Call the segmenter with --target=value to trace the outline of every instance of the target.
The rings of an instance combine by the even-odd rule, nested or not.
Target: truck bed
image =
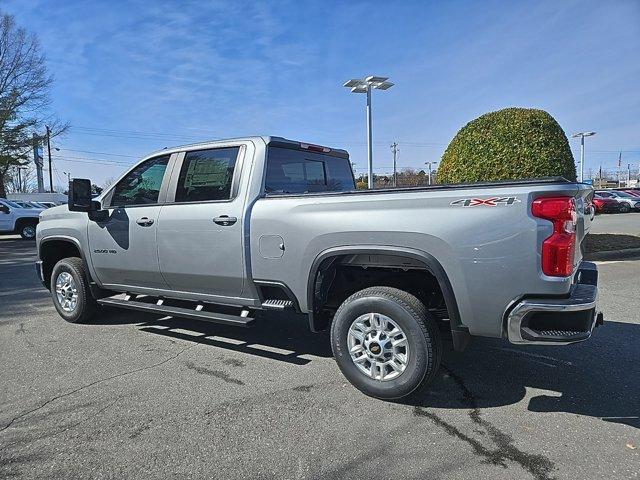
[[[552,233],[552,223],[534,217],[531,213],[531,201],[538,196],[575,196],[578,209],[578,246],[582,240],[590,222],[585,222],[585,208],[590,187],[570,182],[561,177],[529,180],[362,191],[267,195],[257,200],[251,210],[251,265],[253,278],[279,281],[287,285],[299,300],[302,311],[307,309],[308,274],[314,261],[324,252],[350,245],[385,246],[398,249],[413,249],[433,256],[447,274],[455,294],[460,314],[471,334],[498,337],[503,334],[502,318],[509,304],[526,295],[568,295],[573,278],[546,277],[541,271],[540,260],[541,243]],[[282,243],[285,252],[280,256],[265,253],[265,246],[269,243]],[[576,266],[581,259],[580,248],[576,248]]]

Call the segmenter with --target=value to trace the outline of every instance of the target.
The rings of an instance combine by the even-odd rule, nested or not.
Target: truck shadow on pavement
[[[332,356],[328,331],[317,334],[310,332],[306,318],[301,315],[264,312],[252,328],[239,328],[201,321],[170,317],[161,317],[151,314],[143,314],[113,309],[105,309],[99,321],[100,324],[113,324],[136,323],[139,330],[150,333],[253,355],[298,365],[308,364],[311,360],[307,355],[326,358]]]
[[[638,359],[640,340],[640,325],[610,321],[596,331],[588,342],[561,347],[531,347],[515,346],[504,341],[489,339],[476,339],[464,353],[445,352],[441,371],[428,390],[409,401],[418,408],[427,407],[477,410],[514,404],[529,396],[527,410],[542,413],[561,412],[594,417],[607,421],[640,428],[640,363]]]
[[[517,404],[528,396],[527,409],[531,412],[549,413],[562,412],[588,416],[640,428],[640,364],[637,360],[640,341],[640,325],[610,321],[596,331],[588,342],[560,347],[515,346],[503,340],[476,338],[463,353],[451,351],[450,340],[446,338],[442,366],[433,383],[424,391],[405,401],[416,408],[470,409],[474,410]],[[245,329],[183,319],[111,310],[106,310],[101,323],[136,323],[139,330],[146,332],[304,366],[313,360],[306,355],[327,358],[332,356],[328,332],[310,333],[305,318],[297,315],[267,314],[253,328]]]

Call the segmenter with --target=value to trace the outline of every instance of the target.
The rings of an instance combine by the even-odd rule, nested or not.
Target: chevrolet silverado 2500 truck
[[[450,332],[454,349],[462,350],[471,336],[503,337],[516,344],[562,345],[586,340],[603,317],[596,312],[597,270],[593,264],[582,261],[581,244],[592,219],[591,187],[558,179],[365,191],[356,191],[348,152],[274,137],[251,137],[164,149],[145,158],[96,199],[91,198],[89,180],[75,179],[70,184],[69,204],[44,211],[37,229],[38,272],[60,315],[69,322],[88,322],[102,305],[241,326],[251,326],[260,310],[293,310],[307,320],[312,331],[331,328],[331,344],[338,365],[350,382],[366,394],[385,399],[403,398],[430,381],[439,367],[443,332]]]

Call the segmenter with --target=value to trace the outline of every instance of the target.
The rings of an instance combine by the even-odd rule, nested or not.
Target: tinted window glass
[[[318,153],[274,147],[270,147],[268,153],[265,189],[268,194],[307,193],[330,191],[349,191],[354,189],[354,181],[349,159],[334,157]]]
[[[175,202],[181,202],[223,200],[230,199],[234,169],[240,147],[235,147],[187,152],[179,176]]]
[[[153,158],[142,163],[136,167],[130,172],[116,185],[111,203],[112,206],[142,205],[149,204],[154,204],[158,202],[159,193],[164,175],[170,155]]]

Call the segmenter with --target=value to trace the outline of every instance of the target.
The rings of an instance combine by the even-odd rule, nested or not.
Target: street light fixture
[[[582,184],[584,176],[584,138],[590,136],[596,135],[596,132],[591,131],[587,132],[579,132],[572,135],[573,138],[581,138],[581,154],[580,169],[579,180]]]
[[[352,79],[343,84],[344,87],[350,88],[351,93],[366,93],[367,97],[366,111],[367,119],[367,139],[368,161],[368,189],[374,189],[372,161],[372,128],[371,105],[371,89],[387,90],[395,84],[387,81],[388,77],[370,76],[363,79]]]

